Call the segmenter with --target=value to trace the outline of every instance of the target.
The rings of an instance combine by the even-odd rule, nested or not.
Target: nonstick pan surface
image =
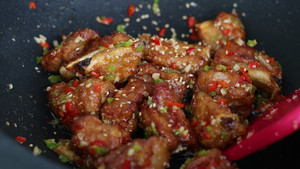
[[[29,1],[21,0],[17,1],[0,1],[0,8],[0,75],[1,79],[0,88],[0,169],[37,168],[73,168],[68,164],[62,164],[56,154],[47,149],[43,142],[44,139],[55,138],[67,138],[71,135],[63,128],[55,127],[46,122],[54,120],[47,105],[47,95],[45,88],[50,85],[48,78],[50,74],[44,71],[36,62],[36,56],[42,56],[42,49],[32,38],[41,34],[47,37],[49,43],[56,39],[61,40],[60,35],[75,31],[79,28],[90,28],[98,31],[101,36],[107,35],[116,30],[116,25],[124,23],[123,18],[127,17],[127,8],[130,1],[115,0],[99,1],[65,0],[37,1],[35,10],[29,9]],[[300,1],[294,0],[285,1],[281,0],[248,1],[240,0],[213,1],[209,0],[190,1],[176,0],[169,1],[165,0],[160,0],[161,17],[154,15],[152,11],[147,8],[147,4],[152,4],[153,0],[135,0],[130,2],[136,6],[142,4],[143,8],[134,14],[126,31],[133,36],[146,32],[156,34],[155,25],[151,24],[152,19],[158,22],[158,27],[162,28],[167,24],[171,25],[166,33],[166,37],[171,37],[170,27],[175,28],[179,40],[189,40],[181,37],[182,33],[188,34],[187,22],[181,16],[193,16],[199,21],[212,19],[221,11],[230,12],[235,7],[246,28],[247,34],[247,39],[257,39],[259,50],[264,50],[281,63],[283,70],[283,94],[286,95],[300,87],[300,58],[299,54],[300,44],[299,28],[300,24],[300,15],[299,11]],[[300,168],[300,132],[296,132],[290,136],[264,149],[236,162],[241,169],[260,168],[264,169],[281,168]],[[105,26],[96,22],[96,16],[106,16],[113,17],[114,21],[111,25]],[[184,160],[182,156],[175,156],[171,161],[171,168],[178,168]],[[32,154],[32,150],[35,145],[45,152],[36,158]],[[22,146],[15,140],[15,136],[23,136],[28,139]],[[139,22],[135,20],[148,13],[150,17]],[[145,24],[147,30],[142,29]]]

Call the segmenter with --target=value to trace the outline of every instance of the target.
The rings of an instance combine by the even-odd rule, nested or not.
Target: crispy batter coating
[[[144,75],[151,75],[153,79],[157,82],[158,81],[163,80],[167,81],[172,88],[181,103],[185,93],[187,92],[188,88],[193,88],[195,77],[193,74],[184,73],[182,74],[176,70],[172,69],[165,68],[161,70],[156,68],[156,67],[149,63],[144,63],[138,67],[139,70],[137,75],[141,76]]]
[[[41,60],[41,64],[45,70],[49,71],[50,72],[58,72],[61,66],[66,64],[80,57],[84,53],[88,50],[90,51],[98,48],[96,44],[100,41],[101,38],[99,36],[96,32],[90,29],[86,28],[87,29],[81,30],[80,29],[73,33],[57,47],[48,52],[45,56],[43,56]]]
[[[225,44],[226,44],[227,41],[231,40],[235,40],[243,42],[245,39],[245,34],[244,27],[239,17],[233,14],[222,12],[220,12],[215,19],[216,20],[208,20],[198,24],[195,26],[198,32],[198,35],[201,40],[206,44],[210,46],[214,51],[218,49]]]
[[[231,162],[227,160],[225,156],[223,156],[221,151],[217,149],[213,148],[214,149],[207,150],[203,150],[199,151],[195,157],[187,159],[184,165],[182,165],[180,169],[213,169],[211,168],[218,169],[237,169],[237,167],[235,164],[231,164]]]
[[[82,116],[88,114],[99,114],[101,105],[105,102],[107,98],[112,96],[114,92],[115,87],[111,82],[98,79],[94,78],[89,79],[84,79],[80,81],[77,80],[66,83],[64,82],[53,84],[48,92],[48,99],[50,107],[53,113],[58,117],[63,119],[63,123],[67,126],[72,123],[74,118],[78,116]]]
[[[255,86],[271,94],[273,99],[277,96],[281,90],[278,84],[281,82],[282,76],[282,71],[278,62],[263,53],[259,52],[255,49],[244,45],[241,46],[234,42],[231,42],[230,45],[225,45],[227,46],[221,48],[217,51],[216,51],[214,59],[211,66],[215,66],[221,64],[227,66],[231,66],[234,70],[237,66],[238,68],[236,69],[243,68],[247,70]]]
[[[104,157],[98,159],[95,163],[95,167],[98,169],[106,168],[107,169],[120,169],[124,168],[137,169],[163,169],[169,167],[169,160],[170,154],[168,151],[168,146],[167,141],[163,138],[154,136],[148,139],[136,139],[129,143],[121,146],[117,149],[112,151]]]
[[[67,69],[71,69],[75,66],[79,65],[81,69],[83,69],[84,74],[98,77],[101,76],[106,79],[114,83],[119,82],[125,82],[129,76],[134,75],[137,71],[137,66],[139,62],[143,56],[144,50],[144,45],[142,41],[137,39],[134,39],[128,35],[119,33],[117,33],[110,36],[106,36],[101,40],[100,45],[99,49],[91,52],[80,58],[74,61],[69,63],[66,67]]]
[[[205,93],[214,95],[214,92],[219,97],[218,101],[223,99],[224,104],[227,104],[232,112],[238,114],[241,118],[246,119],[250,113],[253,108],[255,87],[252,84],[245,80],[241,81],[242,76],[241,72],[237,72],[230,70],[225,71],[219,70],[211,69],[207,71],[202,71],[198,73],[198,78],[195,86],[196,90],[205,92]]]
[[[108,124],[117,124],[127,131],[132,133],[136,130],[137,126],[138,118],[138,107],[141,102],[150,94],[152,94],[153,88],[153,80],[147,81],[145,76],[145,79],[133,77],[128,82],[125,87],[117,91],[114,96],[110,100],[110,101],[105,103],[101,111],[101,116],[103,121]]]
[[[88,156],[96,157],[102,156],[106,154],[111,150],[115,149],[121,145],[126,143],[131,140],[130,133],[123,130],[120,126],[114,125],[108,125],[102,122],[97,116],[93,115],[86,115],[74,121],[71,128],[72,132],[72,147],[76,152],[78,154],[84,158]]]
[[[197,44],[187,44],[186,42],[182,42],[171,39],[167,40],[154,36],[150,38],[148,43],[149,51],[149,55],[145,55],[145,59],[151,63],[158,66],[172,68],[180,71],[184,71],[188,73],[194,73],[209,63],[211,58],[210,48]]]
[[[239,119],[232,113],[230,111],[227,105],[223,105],[219,104],[217,100],[215,100],[210,96],[203,92],[195,92],[193,96],[192,104],[193,108],[192,113],[192,119],[191,124],[197,136],[197,140],[206,148],[224,148],[231,143],[235,139],[240,136],[244,135],[246,132],[246,126],[242,125]]]
[[[152,97],[148,97],[150,98],[141,105],[141,111],[140,118],[143,126],[146,133],[145,136],[157,135],[161,136],[167,139],[170,147],[170,150],[174,152],[182,150],[180,148],[193,147],[197,146],[194,134],[191,129],[189,122],[186,118],[184,113],[180,107],[183,107],[184,105],[178,103],[178,98],[169,87],[169,84],[166,82],[161,82],[155,85]]]

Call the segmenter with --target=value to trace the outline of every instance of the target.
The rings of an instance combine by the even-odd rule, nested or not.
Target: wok
[[[75,31],[79,28],[90,28],[98,31],[101,37],[116,30],[116,24],[124,23],[123,18],[127,16],[127,8],[130,2],[113,0],[107,1],[53,0],[37,1],[35,10],[29,9],[29,1],[20,0],[16,1],[0,1],[0,26],[0,75],[1,79],[0,88],[0,130],[0,168],[8,168],[12,169],[23,168],[49,168],[53,169],[72,168],[69,164],[61,164],[56,154],[47,149],[42,140],[50,138],[67,138],[71,135],[62,128],[54,127],[46,122],[54,119],[47,105],[47,95],[45,88],[50,84],[48,80],[49,73],[45,72],[36,62],[36,56],[42,56],[42,49],[32,38],[41,34],[47,37],[49,43],[56,39],[61,40],[60,35]],[[143,8],[131,18],[130,26],[125,30],[131,35],[136,37],[138,33],[148,32],[153,34],[157,33],[155,26],[151,24],[151,20],[156,20],[160,28],[167,24],[176,29],[177,37],[181,40],[188,40],[188,38],[181,38],[181,33],[188,33],[186,21],[182,19],[182,15],[193,16],[199,21],[214,18],[219,11],[231,12],[234,2],[237,6],[237,10],[246,28],[247,34],[247,39],[257,39],[259,50],[264,50],[281,63],[283,70],[283,94],[286,95],[300,87],[300,71],[299,67],[300,59],[298,51],[300,47],[300,37],[299,33],[300,19],[299,9],[300,1],[294,0],[285,1],[281,0],[249,1],[239,0],[215,1],[207,0],[195,1],[196,5],[186,9],[186,3],[192,2],[181,0],[161,0],[159,4],[161,11],[161,17],[156,16],[146,5],[154,2],[149,0],[132,0],[133,5],[143,4]],[[300,131],[264,149],[236,162],[241,169],[256,168],[300,168],[299,156],[300,152]],[[105,26],[96,22],[95,17],[105,15],[115,19],[111,25]],[[171,161],[171,168],[178,168],[184,160],[182,156],[175,156]],[[37,157],[33,157],[31,144],[38,147],[45,152]],[[19,135],[27,138],[26,144],[20,145],[14,138]],[[145,19],[138,23],[135,20],[143,14],[149,14],[151,18]],[[171,37],[171,31],[167,28],[166,37]],[[142,29],[143,24],[147,26],[147,30]],[[13,88],[9,89],[9,84],[13,84]],[[241,16],[242,12],[246,16]]]

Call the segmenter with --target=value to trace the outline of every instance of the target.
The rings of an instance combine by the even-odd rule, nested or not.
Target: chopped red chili
[[[104,47],[109,48],[110,44],[108,43],[107,43],[103,45]]]
[[[36,2],[31,1],[30,3],[29,1],[29,5],[30,9],[36,9]]]
[[[193,28],[197,22],[197,21],[194,17],[190,16],[190,18],[189,16],[187,20],[188,24],[188,27],[192,29],[193,29]]]
[[[111,24],[113,22],[113,18],[109,17],[107,17],[101,20],[101,22],[102,24],[107,25]]]
[[[175,63],[177,62],[173,62],[172,65],[171,69],[172,67],[172,69],[176,69],[177,64]]]
[[[130,4],[127,11],[128,15],[128,17],[131,17],[135,12],[135,7],[131,2]]]
[[[79,81],[78,80],[74,80],[72,83],[72,86],[76,88],[79,84]]]
[[[100,93],[101,91],[101,84],[95,84],[94,86],[97,92]]]
[[[105,142],[101,140],[97,140],[92,142],[91,143],[90,141],[89,146],[94,146],[95,145],[100,147],[104,146]]]
[[[208,133],[204,131],[203,133],[202,131],[202,136],[203,134],[204,138],[209,139],[211,139],[211,137]]]
[[[224,29],[223,32],[226,36],[229,36],[230,30],[231,29]]]
[[[246,80],[250,83],[252,83],[252,81],[249,75],[242,66],[240,69],[243,75],[241,76],[244,76],[245,80]]]
[[[195,119],[193,119],[191,126],[194,127],[198,124],[198,121]]]
[[[178,103],[176,102],[166,101],[166,105],[169,106],[176,106],[180,108],[183,108],[184,106],[184,104]]]
[[[160,37],[164,37],[165,35],[166,28],[162,28],[158,31],[160,32],[158,33]]]
[[[270,58],[268,58],[269,63],[271,63],[275,61],[276,60],[272,57]]]
[[[14,139],[17,139],[15,140],[22,144],[26,142],[26,138],[21,136],[18,136]]]
[[[222,87],[223,88],[228,88],[229,86],[229,84],[223,80],[222,80],[218,82]]]
[[[229,50],[226,54],[226,56],[230,56],[234,55],[234,52],[230,51]]]
[[[74,89],[72,88],[65,88],[64,91],[65,93],[74,92]]]
[[[218,81],[212,81],[209,85],[209,90],[210,92],[215,90],[216,89],[218,85]]]
[[[218,101],[218,104],[223,105],[227,104],[226,103],[226,99],[222,99]]]
[[[253,61],[255,62],[249,62],[249,67],[252,68],[257,68],[259,64],[258,61]]]
[[[229,40],[226,44],[226,48],[230,47],[231,46],[231,42]]]
[[[190,39],[194,41],[198,41],[199,39],[198,33],[196,29],[194,29],[196,28],[192,29],[192,32],[190,36]]]
[[[47,42],[41,43],[43,42],[38,43],[44,48],[45,48],[49,49],[50,47],[50,46]]]
[[[188,55],[193,52],[195,52],[195,48],[191,47],[192,48],[188,48],[186,51],[186,52]]]
[[[151,40],[156,44],[154,45],[160,45],[160,41],[158,37],[156,35],[154,39]]]
[[[131,167],[131,162],[129,160],[125,160],[124,164],[123,165],[122,169],[130,169]]]
[[[73,67],[68,67],[66,68],[68,71],[72,71]]]
[[[69,113],[73,111],[73,106],[72,102],[68,102],[68,104],[67,102],[65,106],[66,112],[68,112]]]
[[[100,74],[98,72],[92,71],[91,70],[91,74],[90,72],[91,76],[98,77],[96,78],[100,77]]]
[[[232,67],[231,66],[227,66],[226,69],[226,71],[231,70],[232,70]]]

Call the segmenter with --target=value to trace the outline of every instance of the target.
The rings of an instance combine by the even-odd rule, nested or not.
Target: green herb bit
[[[56,126],[60,124],[61,123],[61,119],[57,118],[53,120],[52,119],[51,124],[54,126]]]
[[[118,26],[117,24],[116,30],[117,28],[117,32],[124,33],[125,33],[125,25],[121,24],[119,24]]]
[[[37,146],[35,146],[33,150],[33,155],[36,156],[41,154],[42,152],[42,150]]]
[[[166,113],[168,108],[168,106],[164,106],[160,111],[164,113]]]
[[[52,84],[56,83],[61,81],[61,79],[60,75],[50,75],[48,79]]]
[[[224,65],[220,64],[218,64],[216,68],[217,70],[221,70],[226,71],[227,69],[228,68]]]
[[[214,91],[210,93],[210,96],[214,97],[215,95],[216,97],[216,92]]]
[[[174,69],[164,69],[163,71],[167,73],[179,73],[179,71]]]
[[[144,49],[144,45],[143,44],[139,44],[137,48],[136,49],[137,52],[142,52]]]
[[[194,160],[194,158],[190,158],[190,157],[186,159],[184,163],[181,167],[180,169],[185,169],[186,165],[190,163],[190,162]]]
[[[210,68],[211,67],[207,65],[204,67],[204,71],[208,71]]]
[[[58,147],[57,142],[56,144],[55,139],[46,139],[48,140],[44,140],[44,142],[48,148],[52,150],[54,148]]]
[[[49,51],[47,48],[43,48],[43,55],[46,55]]]
[[[178,130],[173,130],[173,132],[176,136],[180,135],[180,131]]]
[[[114,81],[115,77],[115,75],[114,74],[110,74],[106,76],[105,75],[105,79],[110,81]]]
[[[134,151],[138,151],[141,150],[141,146],[140,145],[136,143],[136,145],[135,143],[133,147],[132,147]]]
[[[164,80],[159,78],[155,80],[155,84],[157,84],[161,82],[164,82]]]
[[[158,136],[159,135],[158,131],[157,131],[154,123],[152,121],[151,126],[153,134],[153,135]]]
[[[198,95],[198,96],[201,100],[204,96],[204,93],[203,92],[199,92]]]
[[[152,97],[148,97],[147,104],[150,105],[152,104]]]
[[[128,41],[123,43],[124,48],[125,47],[128,47],[132,45],[133,43],[132,39],[128,40]]]
[[[108,103],[110,103],[114,101],[114,98],[113,97],[109,97],[107,100]]]
[[[36,62],[38,65],[41,61],[42,57],[37,56],[36,58]]]
[[[215,36],[214,36],[210,39],[213,41],[217,41],[219,39]]]
[[[93,147],[92,145],[92,147],[98,155],[103,155],[108,153],[109,151],[107,148],[94,145]]]
[[[116,69],[115,65],[112,64],[111,63],[108,67],[107,71],[112,72],[114,72]]]
[[[255,40],[248,40],[247,43],[248,46],[253,48],[254,47],[257,45],[257,41]]]
[[[160,0],[154,0],[154,2],[152,6],[153,13],[159,16],[160,14],[159,1]]]
[[[226,139],[228,135],[228,133],[223,131],[221,133],[221,139]]]
[[[239,117],[236,113],[235,115],[235,119],[238,120],[239,120]]]
[[[191,88],[192,89],[194,84],[195,84],[194,80],[192,79],[190,79],[189,84],[189,88]]]
[[[60,44],[54,48],[57,50],[61,49],[62,45],[63,44]]]
[[[64,156],[65,155],[60,155],[59,158],[61,162],[65,163],[69,161],[68,157]]]
[[[208,125],[207,127],[206,125],[206,130],[207,132],[211,132],[212,131],[212,127]]]
[[[207,151],[206,150],[202,150],[197,153],[198,156],[202,156],[207,154]]]

